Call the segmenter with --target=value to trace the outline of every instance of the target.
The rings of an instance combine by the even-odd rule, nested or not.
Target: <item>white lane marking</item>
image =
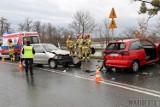
[[[156,97],[159,97],[160,99],[160,92],[159,91],[151,90],[135,86],[125,84],[111,81],[109,80],[105,81],[101,81],[100,83],[105,84],[112,86],[113,86],[125,89],[132,91],[133,91],[149,95]],[[75,74],[77,75],[68,73],[60,72],[60,70],[55,70],[54,68],[54,71],[52,70],[41,68],[36,68],[39,69],[46,71],[53,72],[54,73],[66,75],[76,77],[82,79],[89,80],[90,81],[94,81],[94,79],[92,78],[86,77],[81,75]],[[18,65],[18,64],[13,63],[9,63],[9,64]]]
[[[104,80],[105,82],[109,82],[115,84],[122,85],[120,86],[125,86],[131,88],[142,90],[149,92],[156,93],[156,94],[160,94],[160,91],[157,91],[143,88],[132,85],[124,84],[125,83],[116,82],[108,80]]]
[[[126,84],[121,85],[113,83],[102,81],[99,83],[107,84],[108,85],[117,87],[125,89],[132,91],[133,91],[145,94],[153,96],[158,97],[160,98],[160,94],[159,96],[160,92],[158,91],[150,90],[146,91],[146,89],[138,87],[133,88],[126,86],[124,85]],[[59,72],[55,71],[54,73],[56,73],[66,75],[73,76],[78,78],[87,80],[94,81],[94,79],[85,77],[80,75],[74,75],[72,74]],[[39,69],[51,72],[52,72],[54,71],[46,69],[38,68]],[[136,89],[137,88],[139,89]],[[151,92],[152,91],[154,92]]]

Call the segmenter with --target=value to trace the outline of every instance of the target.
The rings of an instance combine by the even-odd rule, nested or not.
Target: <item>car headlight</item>
[[[63,56],[59,55],[58,58],[59,59],[63,59]]]
[[[56,55],[55,54],[54,59],[58,59],[58,56]]]

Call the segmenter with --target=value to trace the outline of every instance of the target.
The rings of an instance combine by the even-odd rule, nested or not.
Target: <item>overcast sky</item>
[[[56,25],[63,25],[65,26],[71,22],[76,11],[86,11],[90,12],[90,15],[95,19],[96,23],[101,23],[104,18],[106,17],[109,19],[108,17],[112,8],[113,7],[114,7],[117,15],[117,17],[115,20],[118,27],[118,29],[123,29],[129,26],[136,26],[137,24],[137,20],[143,17],[141,16],[143,15],[138,15],[139,5],[140,7],[140,2],[133,3],[129,0],[0,0],[1,1],[0,6],[0,17],[4,17],[8,19],[12,24],[15,28],[17,24],[21,22],[26,18],[30,18],[34,21],[38,20],[44,22],[50,22]],[[151,23],[153,23],[155,19],[151,19]]]

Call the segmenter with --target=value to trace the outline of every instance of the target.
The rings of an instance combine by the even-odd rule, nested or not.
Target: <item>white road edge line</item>
[[[122,86],[117,84],[105,82],[106,81],[102,81],[99,83],[106,84],[112,86],[113,86],[125,89],[132,91],[133,91],[145,94],[153,96],[158,97],[160,98],[160,95],[150,92],[148,92],[144,90],[141,88],[142,90],[137,89],[128,87],[126,86]],[[56,73],[66,75],[73,76],[78,78],[87,80],[94,81],[94,79],[89,78],[78,75],[68,74],[70,73],[65,73],[54,71],[55,74]],[[41,68],[37,68],[39,69],[51,72],[53,72],[52,70],[45,69]],[[153,89],[153,91],[154,91],[154,90]]]
[[[105,84],[112,86],[118,87],[121,88],[128,90],[137,92],[149,95],[156,97],[159,97],[160,99],[160,94],[159,96],[160,92],[158,91],[146,89],[140,87],[129,85],[116,82],[106,80],[109,82],[104,81],[100,81],[100,83]],[[51,70],[42,68],[36,68],[39,69],[46,71],[55,73],[60,74],[71,76],[76,77],[82,79],[89,80],[90,81],[94,81],[94,79],[85,77],[81,75],[79,75],[75,74],[77,75],[73,74],[75,75],[67,73],[59,72],[61,70],[53,70],[55,71]],[[14,63],[9,63],[8,61],[8,64],[19,65]],[[135,88],[132,88],[133,87]]]

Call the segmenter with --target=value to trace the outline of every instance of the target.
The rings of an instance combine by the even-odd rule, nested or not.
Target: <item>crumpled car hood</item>
[[[52,50],[54,51],[50,51],[57,54],[66,55],[70,53],[69,51],[63,50]]]

